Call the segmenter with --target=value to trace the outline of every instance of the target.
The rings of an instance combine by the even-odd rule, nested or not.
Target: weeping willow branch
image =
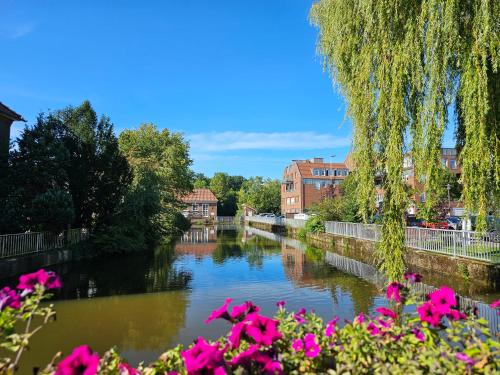
[[[366,222],[374,212],[375,172],[382,174],[385,193],[384,204],[383,237],[379,248],[382,268],[392,280],[400,278],[405,268],[403,260],[404,240],[404,218],[408,197],[402,177],[404,155],[411,155],[417,178],[424,182],[426,200],[422,210],[424,216],[431,217],[445,188],[442,184],[441,149],[444,132],[450,122],[448,114],[454,104],[458,109],[461,153],[463,197],[468,213],[478,214],[478,229],[485,229],[487,214],[498,209],[500,186],[499,74],[500,2],[491,0],[320,0],[311,9],[311,21],[319,30],[317,50],[324,58],[324,65],[348,102],[348,111],[354,123],[354,161],[358,171],[360,214]]]

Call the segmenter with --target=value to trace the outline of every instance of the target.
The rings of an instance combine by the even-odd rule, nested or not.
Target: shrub
[[[200,337],[185,350],[181,345],[166,352],[156,361],[146,366],[141,364],[136,370],[125,362],[114,349],[100,357],[87,346],[80,346],[62,360],[56,359],[43,370],[43,374],[139,374],[250,374],[315,373],[347,374],[380,373],[390,374],[437,373],[498,373],[500,365],[500,344],[490,333],[487,321],[475,316],[474,311],[465,312],[458,310],[455,293],[449,287],[443,287],[425,296],[414,295],[411,285],[420,281],[420,275],[407,273],[405,285],[394,281],[386,289],[390,307],[377,307],[375,316],[360,315],[342,325],[337,316],[325,323],[315,314],[302,309],[297,312],[286,312],[284,301],[277,302],[277,314],[272,318],[260,314],[260,308],[249,301],[229,308],[232,300],[228,298],[222,306],[212,312],[205,322],[209,324],[218,318],[229,321],[229,334],[212,342]],[[26,336],[15,333],[16,321],[21,320],[30,323],[33,315],[44,315],[46,322],[54,313],[49,307],[41,308],[39,303],[47,297],[45,291],[60,286],[57,276],[41,270],[36,273],[22,276],[18,287],[22,294],[4,287],[0,292],[0,331],[3,341],[2,346],[16,353],[16,361],[4,360],[0,364],[0,373],[14,370],[30,336],[35,330],[29,331]],[[500,300],[490,305],[494,308],[500,307]]]
[[[305,222],[305,227],[300,229],[298,233],[299,238],[304,239],[306,238],[307,233],[323,233],[325,230],[324,223],[322,219],[320,217],[316,216],[312,216]]]

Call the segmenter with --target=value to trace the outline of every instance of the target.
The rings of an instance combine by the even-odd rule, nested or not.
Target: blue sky
[[[42,1],[0,0],[2,19],[0,26],[0,42],[3,57],[0,61],[0,100],[21,114],[31,123],[39,112],[78,104],[86,99],[90,100],[97,112],[111,117],[117,132],[148,122],[183,133],[190,142],[194,170],[210,175],[217,171],[252,176],[280,177],[283,169],[292,159],[323,157],[327,160],[342,161],[349,150],[352,131],[350,121],[346,118],[344,99],[334,90],[330,78],[322,69],[322,62],[315,49],[317,31],[309,24],[308,15],[312,0],[195,1],[189,0],[149,1]],[[12,137],[18,135],[22,124],[13,125]]]

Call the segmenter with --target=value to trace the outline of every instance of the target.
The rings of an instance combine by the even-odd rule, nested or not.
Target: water
[[[67,355],[76,345],[87,344],[101,353],[114,346],[133,364],[152,361],[161,353],[179,343],[188,344],[199,336],[214,338],[226,333],[229,325],[219,320],[207,326],[203,322],[212,310],[221,305],[227,297],[232,297],[235,304],[250,300],[262,307],[262,312],[267,315],[275,314],[277,300],[286,300],[288,309],[297,310],[303,307],[314,310],[327,320],[337,314],[344,319],[351,319],[360,312],[373,312],[375,308],[386,304],[382,291],[383,282],[373,268],[323,250],[314,249],[294,240],[281,240],[276,235],[250,228],[221,227],[192,229],[175,245],[161,246],[152,251],[127,255],[111,259],[101,259],[62,265],[53,269],[61,275],[64,287],[53,297],[58,320],[47,325],[32,340],[30,351],[23,356],[21,373],[29,374],[34,366],[44,367],[58,350]]]

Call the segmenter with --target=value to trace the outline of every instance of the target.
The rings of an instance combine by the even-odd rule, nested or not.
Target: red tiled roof
[[[301,176],[304,178],[316,178],[320,179],[331,178],[331,176],[314,176],[312,172],[313,168],[327,168],[334,169],[343,168],[341,169],[347,168],[346,163],[316,163],[308,161],[300,161],[296,162]],[[341,175],[337,177],[342,177]]]
[[[181,199],[183,202],[188,203],[199,202],[197,203],[204,202],[213,203],[217,203],[218,201],[214,194],[212,193],[210,189],[202,188],[200,189],[195,189],[190,193],[182,198]]]

